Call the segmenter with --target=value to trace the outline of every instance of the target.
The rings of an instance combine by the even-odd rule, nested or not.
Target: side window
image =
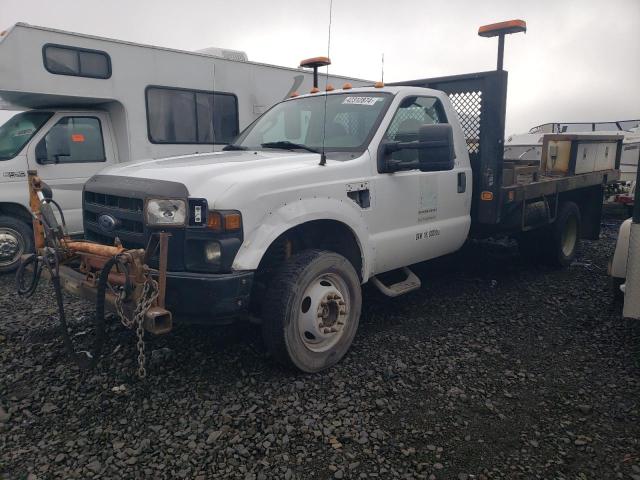
[[[204,92],[181,89],[161,87],[149,87],[146,91],[147,115],[149,138],[152,143],[165,144],[224,144],[229,143],[239,134],[238,121],[238,109],[236,97],[232,94]]]
[[[438,99],[433,97],[406,97],[399,106],[385,134],[384,139],[389,141],[406,142],[417,141],[420,127],[426,124],[438,124],[447,122],[442,105]],[[418,160],[418,151],[405,149],[393,153],[390,157],[396,160],[410,162]]]
[[[90,50],[59,45],[49,45],[44,45],[43,52],[43,59],[45,68],[51,73],[55,74],[85,77],[91,78],[106,79],[111,77],[111,63],[109,55],[105,52],[96,50]]]
[[[63,118],[53,126],[36,147],[36,159],[39,164],[73,163],[102,162],[106,161],[101,125],[99,120],[94,117],[69,117]]]

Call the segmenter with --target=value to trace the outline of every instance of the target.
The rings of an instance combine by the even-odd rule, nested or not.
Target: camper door
[[[82,232],[82,189],[86,180],[107,166],[116,163],[117,159],[109,116],[104,112],[84,112],[57,112],[30,143],[27,153],[29,168],[37,170],[40,177],[52,187],[54,199],[62,206],[69,233],[73,234]]]

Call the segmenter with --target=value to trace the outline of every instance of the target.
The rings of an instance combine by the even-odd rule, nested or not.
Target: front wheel
[[[263,301],[263,333],[266,345],[270,352],[279,362],[309,373],[320,371],[333,365],[342,359],[351,345],[357,329],[361,310],[361,292],[359,278],[351,263],[344,257],[334,252],[319,250],[308,250],[293,256],[278,270],[268,288]]]
[[[33,233],[29,225],[22,221],[10,216],[0,215],[0,273],[6,273],[14,271],[18,268],[21,256],[26,253],[33,252],[34,248]]]

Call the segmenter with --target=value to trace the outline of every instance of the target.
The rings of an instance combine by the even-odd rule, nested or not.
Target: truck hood
[[[122,176],[178,182],[186,186],[191,196],[205,196],[203,190],[206,190],[206,196],[211,197],[212,192],[216,192],[217,196],[240,182],[262,181],[275,176],[300,173],[305,169],[309,170],[317,167],[321,155],[313,153],[274,150],[276,151],[237,151],[221,152],[129,162],[109,167],[99,173],[102,175]]]

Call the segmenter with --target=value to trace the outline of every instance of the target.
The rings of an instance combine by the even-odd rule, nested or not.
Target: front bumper
[[[213,274],[182,272],[167,272],[166,307],[172,312],[178,322],[183,321],[191,323],[223,324],[228,323],[235,317],[247,312],[251,293],[254,271],[240,271],[223,274]]]
[[[168,272],[165,302],[167,308],[178,322],[220,325],[232,323],[235,318],[247,312],[248,308],[254,272],[250,271],[242,271],[223,274],[210,274],[179,272]],[[61,285],[67,292],[95,303],[96,299],[96,288],[89,282],[84,274],[67,265],[60,265],[59,270]],[[108,310],[115,311],[115,298],[107,291],[106,302]],[[43,273],[47,273],[46,268]]]

